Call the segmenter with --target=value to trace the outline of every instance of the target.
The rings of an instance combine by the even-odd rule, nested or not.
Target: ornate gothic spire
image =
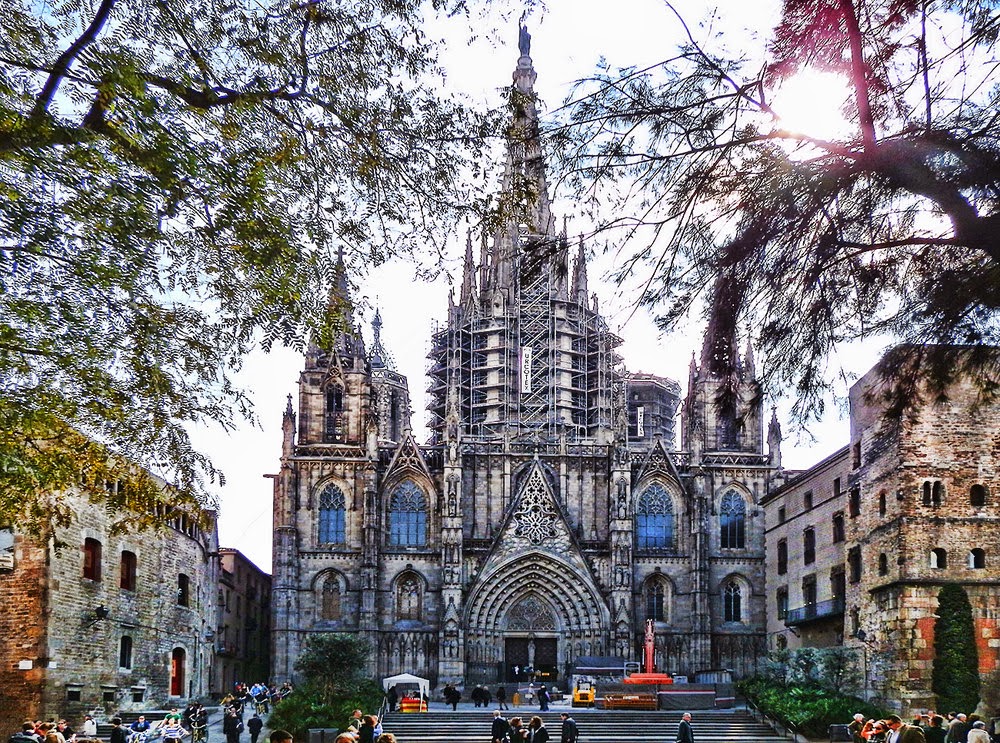
[[[475,267],[473,259],[473,255],[472,234],[470,229],[467,234],[467,238],[465,258],[463,269],[463,279],[460,296],[460,303],[463,309],[467,310],[471,308],[475,302],[476,286]]]
[[[395,370],[395,365],[391,356],[383,344],[381,337],[381,330],[383,323],[380,312],[377,308],[375,315],[372,321],[373,337],[373,342],[370,357],[370,362],[373,369],[382,368]]]

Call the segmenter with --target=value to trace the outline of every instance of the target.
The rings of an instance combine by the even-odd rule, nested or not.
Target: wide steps
[[[647,711],[578,709],[554,708],[543,714],[532,708],[522,707],[502,712],[506,719],[519,715],[525,724],[534,715],[541,716],[550,734],[550,740],[559,741],[561,724],[560,711],[568,711],[577,723],[581,739],[589,743],[619,743],[623,739],[640,743],[661,743],[675,740],[682,711]],[[493,708],[460,710],[456,712],[432,710],[427,713],[388,713],[383,722],[383,730],[394,733],[401,743],[442,743],[449,741],[489,742]],[[710,740],[714,743],[765,743],[781,741],[782,737],[769,727],[753,719],[744,710],[699,710],[693,712],[693,725],[696,739]]]

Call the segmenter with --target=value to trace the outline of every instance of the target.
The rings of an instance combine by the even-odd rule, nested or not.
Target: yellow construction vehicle
[[[572,704],[573,707],[593,707],[595,702],[595,686],[592,680],[586,679],[577,679],[574,685],[573,691]]]

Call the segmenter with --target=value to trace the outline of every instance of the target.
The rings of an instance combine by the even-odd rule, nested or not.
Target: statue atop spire
[[[527,12],[522,14],[519,24],[519,42],[518,42],[520,54],[525,57],[530,56],[530,52],[531,36],[525,24]]]

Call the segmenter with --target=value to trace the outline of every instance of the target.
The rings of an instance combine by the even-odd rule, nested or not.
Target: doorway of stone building
[[[504,667],[504,682],[543,683],[553,683],[558,677],[558,646],[556,637],[518,636],[505,638]]]
[[[170,678],[170,696],[184,696],[184,685],[186,653],[184,649],[178,647],[173,650],[171,655]]]

